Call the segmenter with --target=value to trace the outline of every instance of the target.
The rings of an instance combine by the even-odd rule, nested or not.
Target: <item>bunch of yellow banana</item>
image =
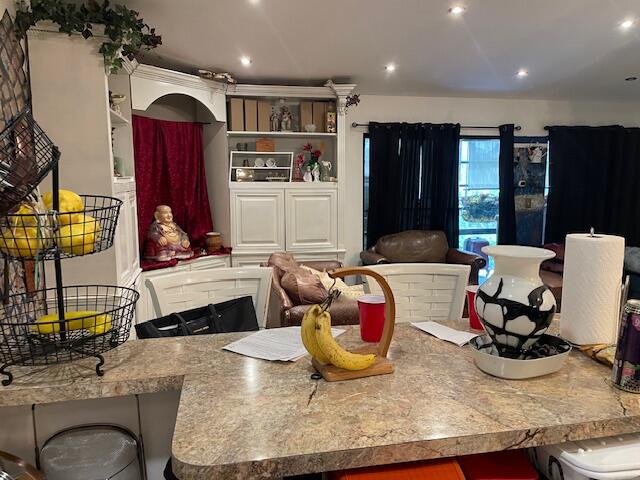
[[[110,315],[101,313],[97,311],[65,311],[65,330],[70,331],[84,329],[89,331],[93,335],[101,335],[111,330],[112,323]],[[59,333],[60,329],[59,317],[57,313],[53,313],[44,315],[37,319],[36,324],[31,325],[31,330],[35,333],[43,335]]]
[[[357,354],[349,352],[340,346],[333,337],[331,330],[331,318],[328,311],[323,312],[320,305],[313,305],[304,315],[301,326],[301,331],[302,341],[309,354],[320,362],[326,364],[331,364],[339,368],[347,370],[362,370],[372,365],[376,360],[376,355],[372,354]]]

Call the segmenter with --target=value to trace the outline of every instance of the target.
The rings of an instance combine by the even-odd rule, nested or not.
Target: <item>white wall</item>
[[[363,171],[362,160],[363,134],[367,129],[351,127],[351,122],[366,123],[370,121],[389,122],[397,121],[406,122],[459,123],[467,125],[495,126],[506,123],[513,123],[523,127],[516,135],[531,136],[545,136],[544,125],[590,125],[621,124],[627,126],[640,126],[640,102],[634,104],[617,102],[580,102],[536,100],[471,98],[376,96],[362,95],[360,106],[350,108],[347,119],[348,126],[347,139],[347,200],[345,225],[349,226],[346,232],[346,264],[357,264],[362,246],[362,213],[363,209],[362,194],[362,181]],[[462,131],[468,134],[487,134],[487,131]]]
[[[230,230],[230,204],[228,178],[228,145],[226,123],[215,120],[208,109],[199,103],[197,111],[199,121],[210,122],[208,125],[204,125],[203,132],[204,155],[207,183],[208,195],[214,231],[221,233],[223,245],[227,246],[231,245]]]

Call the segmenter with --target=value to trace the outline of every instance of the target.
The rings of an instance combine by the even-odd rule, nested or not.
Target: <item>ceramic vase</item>
[[[222,240],[220,232],[207,232],[205,242],[207,253],[212,254],[218,252],[222,247]]]
[[[541,280],[539,272],[541,262],[554,257],[555,253],[549,250],[531,247],[503,245],[505,246],[488,246],[481,248],[484,253],[493,257],[495,261],[494,273],[480,286],[476,295],[475,304],[476,311],[484,328],[498,349],[501,356],[516,358],[533,346],[550,325],[556,310],[556,304],[554,296]]]

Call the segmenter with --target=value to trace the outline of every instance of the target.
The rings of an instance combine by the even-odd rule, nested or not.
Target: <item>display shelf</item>
[[[274,183],[291,182],[293,169],[293,152],[263,152],[241,151],[231,151],[229,165],[229,180],[230,184],[241,183]],[[265,157],[269,159],[273,159],[276,165],[271,167],[266,165],[261,166],[251,165],[243,165],[242,162],[249,162],[248,156],[259,158],[257,155]],[[272,172],[271,177],[269,177],[269,172]]]
[[[124,176],[118,177],[114,176],[113,178],[113,182],[114,184],[129,183],[133,183],[135,180],[135,178],[131,176]]]
[[[278,166],[274,167],[262,166],[264,167],[250,166],[233,166],[230,168],[235,169],[241,169],[262,170],[288,170],[292,167],[284,167]]]
[[[230,186],[230,191],[241,190],[258,190],[282,189],[294,191],[300,190],[310,192],[317,190],[337,190],[337,182],[314,182],[292,181],[290,182],[232,182]]]
[[[271,152],[267,151],[254,151],[236,150],[232,150],[231,153],[233,153],[237,155],[246,155],[244,154],[253,155],[260,155],[264,156],[275,155],[290,155],[294,152],[286,151],[275,151]]]
[[[227,136],[250,137],[280,137],[284,138],[288,137],[309,138],[329,138],[336,137],[337,133],[317,132],[301,132],[263,131],[264,132],[256,131],[228,131]]]
[[[110,108],[109,109],[109,113],[112,127],[117,127],[127,125],[129,124],[129,121],[121,114]]]

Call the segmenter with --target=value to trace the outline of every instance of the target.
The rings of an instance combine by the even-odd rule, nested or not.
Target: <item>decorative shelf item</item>
[[[230,151],[230,158],[229,179],[230,183],[243,182],[291,182],[292,169],[293,165],[293,152],[265,152],[243,151]]]
[[[5,214],[14,206],[20,203],[25,197],[29,195],[58,162],[60,155],[59,151],[35,121],[32,116],[31,111],[27,109],[17,116],[0,135],[0,214]]]

